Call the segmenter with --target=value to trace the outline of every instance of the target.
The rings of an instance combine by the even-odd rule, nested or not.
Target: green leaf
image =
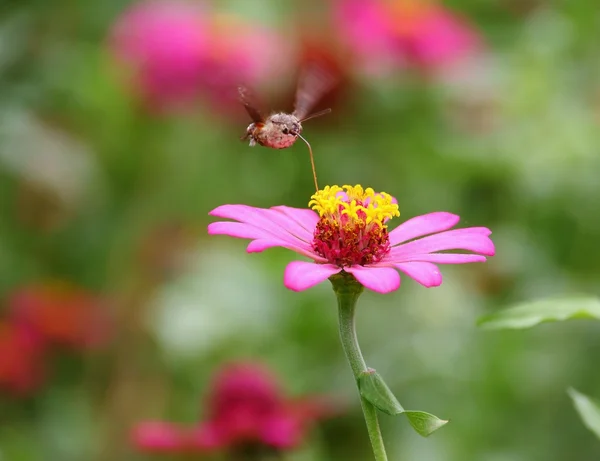
[[[381,376],[374,369],[369,369],[369,371],[362,373],[358,380],[358,385],[361,396],[372,404],[379,410],[389,415],[395,416],[404,413],[407,417],[411,425],[421,436],[426,437],[447,423],[449,421],[440,419],[433,415],[425,412],[405,410],[398,401]]]
[[[600,404],[587,396],[578,392],[577,390],[571,388],[567,391],[573,402],[575,407],[585,426],[599,438],[600,438]]]
[[[448,420],[443,420],[429,413],[418,411],[404,411],[410,423],[417,433],[424,437],[428,436],[449,422]]]
[[[481,317],[476,324],[485,329],[518,329],[529,328],[544,322],[561,321],[572,319],[596,319],[600,320],[600,299],[593,297],[579,297],[575,298],[557,298],[526,302],[493,314]]]
[[[369,371],[363,373],[359,376],[358,383],[359,390],[361,395],[378,409],[386,414],[394,416],[404,412],[403,408],[382,378],[375,370],[369,368]]]

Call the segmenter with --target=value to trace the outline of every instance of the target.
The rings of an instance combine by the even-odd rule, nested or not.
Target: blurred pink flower
[[[146,452],[153,452],[158,453],[162,452],[167,453],[186,451],[189,445],[189,430],[177,425],[160,421],[148,421],[137,425],[133,430],[131,434],[131,440],[134,445]]]
[[[232,15],[219,14],[211,18],[212,32],[215,42],[215,47],[212,51],[213,57],[220,62],[223,67],[247,84],[254,85],[264,84],[267,80],[274,79],[285,71],[289,71],[295,57],[293,51],[285,38],[274,30],[250,22],[244,21],[240,18]]]
[[[221,234],[253,240],[247,247],[247,252],[261,252],[270,247],[284,247],[312,259],[312,262],[296,261],[289,263],[284,274],[284,285],[295,291],[307,289],[342,271],[352,274],[365,287],[380,293],[395,291],[400,285],[399,270],[427,288],[442,284],[442,276],[436,264],[458,264],[484,261],[496,251],[489,237],[491,231],[484,227],[477,227],[449,230],[459,222],[459,216],[444,212],[438,212],[412,218],[388,233],[386,221],[399,214],[396,199],[385,193],[376,193],[370,188],[365,190],[358,186],[328,186],[314,194],[309,204],[313,210],[280,206],[267,209],[256,208],[244,205],[223,205],[210,212],[212,216],[234,220],[209,224],[208,231],[210,235]],[[444,253],[448,250],[466,250],[476,254]]]
[[[208,420],[197,429],[199,440],[212,439],[213,443],[223,447],[245,443],[255,442],[281,449],[293,448],[301,443],[307,426],[314,421],[329,414],[329,407],[322,401],[318,406],[312,405],[310,399],[297,402],[285,398],[274,375],[265,368],[254,363],[238,363],[224,368],[217,376],[213,384],[212,390],[207,399]],[[308,406],[312,406],[312,411],[303,411]]]
[[[101,346],[107,342],[112,332],[112,322],[106,307],[100,298],[88,292],[70,284],[62,282],[55,282],[43,284],[26,286],[13,292],[8,301],[11,318],[48,342],[76,348]]]
[[[131,78],[130,86],[133,91],[139,92],[141,97],[154,108],[160,109],[183,104],[187,104],[197,96],[200,83],[205,71],[206,57],[211,39],[207,34],[205,15],[198,5],[183,1],[152,0],[135,3],[118,18],[110,34],[110,44],[112,52],[120,63],[124,65]]]
[[[207,69],[202,78],[203,95],[212,103],[213,107],[225,112],[232,109],[239,110],[237,87],[242,84],[251,88],[263,87],[268,83],[274,83],[290,72],[296,58],[294,50],[289,41],[277,31],[246,21],[242,18],[228,14],[215,14],[210,17],[209,27],[211,39],[211,47],[207,57]]]
[[[337,27],[346,43],[370,70],[380,71],[394,65],[412,64],[428,69],[437,69],[451,64],[475,52],[481,46],[481,39],[477,30],[466,21],[437,2],[426,0],[338,0],[335,13]]]
[[[372,70],[385,66],[394,54],[392,43],[392,35],[388,27],[384,6],[380,0],[336,0],[334,9],[335,21],[335,27],[340,34],[342,41],[351,48],[351,52],[361,60],[363,65],[368,66]]]
[[[293,449],[302,442],[306,431],[314,421],[332,416],[338,410],[324,399],[304,398],[300,400],[291,400],[284,396],[274,375],[263,366],[255,363],[237,363],[226,366],[217,374],[207,397],[207,419],[195,427],[181,428],[169,423],[149,422],[140,424],[132,431],[132,441],[141,451],[180,453],[192,452],[199,453],[237,449],[247,446],[259,445],[279,450]]]
[[[290,69],[294,56],[287,41],[274,31],[261,27],[234,15],[217,14],[198,4],[184,1],[151,0],[135,4],[118,18],[110,34],[110,46],[113,54],[125,69],[130,80],[130,89],[135,92],[152,108],[158,110],[188,107],[202,95],[217,108],[229,109],[234,102],[237,108],[237,86],[242,83],[251,87],[274,81]]]
[[[38,388],[43,380],[43,355],[44,349],[42,340],[31,331],[22,325],[2,320],[0,324],[0,387],[18,395],[28,394]]]

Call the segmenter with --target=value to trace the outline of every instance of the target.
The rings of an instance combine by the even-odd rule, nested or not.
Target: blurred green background
[[[0,1],[0,296],[8,313],[10,294],[21,287],[54,280],[67,281],[109,301],[106,308],[115,321],[111,342],[92,351],[57,351],[44,360],[46,379],[36,391],[23,396],[0,390],[0,461],[52,461],[169,459],[138,454],[128,441],[129,430],[138,420],[161,419],[193,424],[202,412],[202,396],[214,371],[224,362],[242,358],[264,361],[280,376],[290,394],[331,394],[348,405],[344,415],[320,424],[290,460],[364,460],[372,458],[353,380],[338,341],[335,297],[327,282],[300,294],[283,288],[283,268],[295,256],[282,248],[248,256],[244,241],[205,235],[211,208],[227,203],[305,207],[314,189],[306,147],[300,143],[281,152],[239,142],[248,122],[242,108],[199,101],[190,110],[156,113],[145,108],[119,79],[106,38],[128,1],[40,0]],[[335,101],[333,115],[306,123],[305,134],[313,146],[320,184],[360,184],[395,195],[403,219],[439,210],[461,215],[461,225],[491,227],[498,254],[484,264],[443,267],[444,285],[427,290],[404,276],[401,290],[386,296],[365,292],[359,304],[358,332],[367,362],[384,376],[405,408],[431,412],[452,422],[426,440],[415,434],[403,418],[380,418],[391,460],[563,461],[600,459],[600,442],[583,427],[564,390],[571,385],[590,395],[600,396],[600,325],[584,322],[546,325],[530,331],[487,332],[476,329],[475,318],[520,300],[569,293],[596,293],[600,274],[600,10],[596,1],[540,2],[454,0],[445,4],[469,18],[485,42],[485,52],[466,67],[430,76],[406,67],[381,76],[361,72],[355,62],[341,60],[344,83]],[[215,8],[267,26],[301,30],[308,17],[327,21],[329,2],[237,1],[216,2]],[[270,82],[262,82],[266,100],[292,105],[282,92],[269,93]]]

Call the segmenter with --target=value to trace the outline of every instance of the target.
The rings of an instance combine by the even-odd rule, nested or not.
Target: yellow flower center
[[[313,195],[308,205],[322,217],[339,218],[345,215],[352,221],[364,221],[365,224],[377,223],[382,227],[386,227],[385,222],[393,217],[400,216],[398,205],[393,202],[393,198],[388,194],[383,192],[377,193],[371,188],[364,189],[359,185],[353,186],[345,185],[342,187],[336,185],[332,186],[327,186]]]
[[[352,186],[346,185],[342,187],[336,186],[328,186],[314,194],[311,198],[309,206],[320,215],[320,219],[316,227],[312,244],[313,249],[331,263],[342,267],[354,265],[365,265],[380,261],[389,251],[389,241],[386,222],[393,217],[400,215],[397,205],[388,193],[377,193],[371,188],[363,189],[361,185]]]

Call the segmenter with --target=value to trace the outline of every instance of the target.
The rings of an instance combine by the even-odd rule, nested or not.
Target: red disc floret
[[[346,267],[354,265],[366,265],[379,262],[390,250],[389,238],[387,228],[376,222],[366,223],[366,214],[363,210],[358,211],[358,219],[353,219],[342,212],[344,208],[340,206],[339,213],[335,219],[324,215],[317,224],[312,245],[313,249],[316,253],[325,258],[331,263],[341,267]]]

